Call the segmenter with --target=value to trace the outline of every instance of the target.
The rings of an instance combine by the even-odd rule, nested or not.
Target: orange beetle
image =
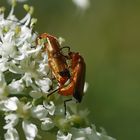
[[[60,45],[56,37],[53,36],[46,33],[44,33],[39,36],[38,35],[37,41],[37,45],[43,38],[44,48],[45,46],[44,51],[46,51],[48,56],[48,63],[52,73],[60,85],[60,86],[65,84],[68,79],[70,78],[70,74],[67,63],[66,62],[66,58],[60,51]]]
[[[69,52],[69,58],[71,61],[71,74],[70,83],[66,86],[63,87],[59,89],[59,93],[62,95],[66,95],[65,96],[69,95],[73,95],[74,98],[79,102],[81,102],[83,95],[84,86],[85,80],[85,75],[86,67],[83,57],[78,53],[73,52]]]
[[[64,96],[72,95],[78,102],[81,102],[83,96],[83,92],[85,80],[85,74],[86,66],[83,58],[79,53],[71,52],[69,47],[66,48],[69,48],[69,52],[67,56],[64,55],[63,52],[61,52],[64,47],[60,49],[60,45],[56,37],[53,36],[46,33],[44,33],[37,37],[37,43],[41,40],[43,39],[44,47],[44,51],[46,51],[48,55],[48,63],[53,75],[57,81],[59,85],[59,88],[51,92],[48,96],[49,96],[53,93],[58,90],[58,93]],[[70,66],[68,66],[67,61],[68,59],[70,62]],[[69,83],[66,82],[69,80]]]

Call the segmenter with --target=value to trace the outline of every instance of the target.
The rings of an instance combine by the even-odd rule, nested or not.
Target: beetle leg
[[[72,99],[68,99],[64,101],[64,113],[66,117],[66,115],[67,103],[67,102],[72,101]]]
[[[48,97],[60,89],[58,88],[55,89],[48,94],[47,97]]]
[[[70,47],[68,46],[64,46],[60,48],[60,51],[65,48],[67,48],[69,53],[70,51]]]
[[[70,47],[68,46],[63,46],[65,47],[61,47],[59,51],[61,52],[66,59],[69,59],[69,55],[68,55],[70,52]],[[63,54],[65,53],[61,51],[64,49],[68,49],[68,54]]]

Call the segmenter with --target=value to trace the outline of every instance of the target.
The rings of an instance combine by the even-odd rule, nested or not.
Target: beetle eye
[[[42,39],[41,35],[39,38],[40,39]]]

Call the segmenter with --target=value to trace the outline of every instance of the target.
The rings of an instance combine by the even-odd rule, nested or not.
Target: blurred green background
[[[89,88],[87,93],[84,97],[83,101],[81,104],[81,108],[89,108],[90,112],[89,118],[96,125],[98,130],[102,126],[107,130],[108,134],[120,140],[139,140],[140,126],[140,56],[140,1],[138,0],[91,0],[91,4],[89,9],[81,14],[71,0],[29,0],[28,4],[33,5],[35,9],[34,17],[38,17],[38,22],[35,29],[40,33],[47,32],[54,35],[63,37],[67,40],[65,44],[70,45],[72,50],[80,52],[85,59],[87,65],[86,80],[89,84]],[[16,8],[18,17],[22,17],[25,13],[20,3],[18,8]],[[6,0],[1,0],[0,5],[4,5]],[[10,6],[6,5],[9,9]]]

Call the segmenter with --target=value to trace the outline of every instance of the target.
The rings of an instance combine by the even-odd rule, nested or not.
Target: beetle
[[[73,52],[69,52],[68,59],[70,59],[71,63],[71,72],[70,83],[66,86],[64,86],[59,89],[59,94],[67,96],[67,95],[71,95],[80,103],[82,101],[84,86],[85,81],[85,77],[86,65],[82,56],[78,53]]]
[[[61,53],[60,49],[60,45],[56,37],[53,36],[46,33],[44,33],[40,35],[37,38],[37,44],[43,42],[44,48],[43,52],[44,51],[46,51],[48,56],[48,63],[52,73],[55,78],[58,82],[60,87],[65,84],[68,79],[70,78],[70,74],[68,66],[66,62],[66,57]]]
[[[57,81],[59,85],[59,87],[53,91],[48,94],[48,97],[56,91],[61,95],[66,96],[72,95],[79,103],[82,101],[84,85],[85,81],[85,77],[86,65],[83,57],[77,52],[72,52],[70,51],[70,47],[63,47],[61,48],[59,43],[56,37],[53,36],[46,33],[44,33],[37,37],[37,43],[38,43],[43,39],[44,50],[42,51],[46,51],[48,55],[48,63],[53,75]],[[63,52],[63,48],[68,48],[69,52],[68,51],[68,55],[64,55]],[[65,101],[64,100],[65,111],[65,115],[66,113],[66,102],[72,100],[70,99]],[[70,64],[69,65],[67,61],[69,61]],[[70,82],[67,82],[68,81]]]

